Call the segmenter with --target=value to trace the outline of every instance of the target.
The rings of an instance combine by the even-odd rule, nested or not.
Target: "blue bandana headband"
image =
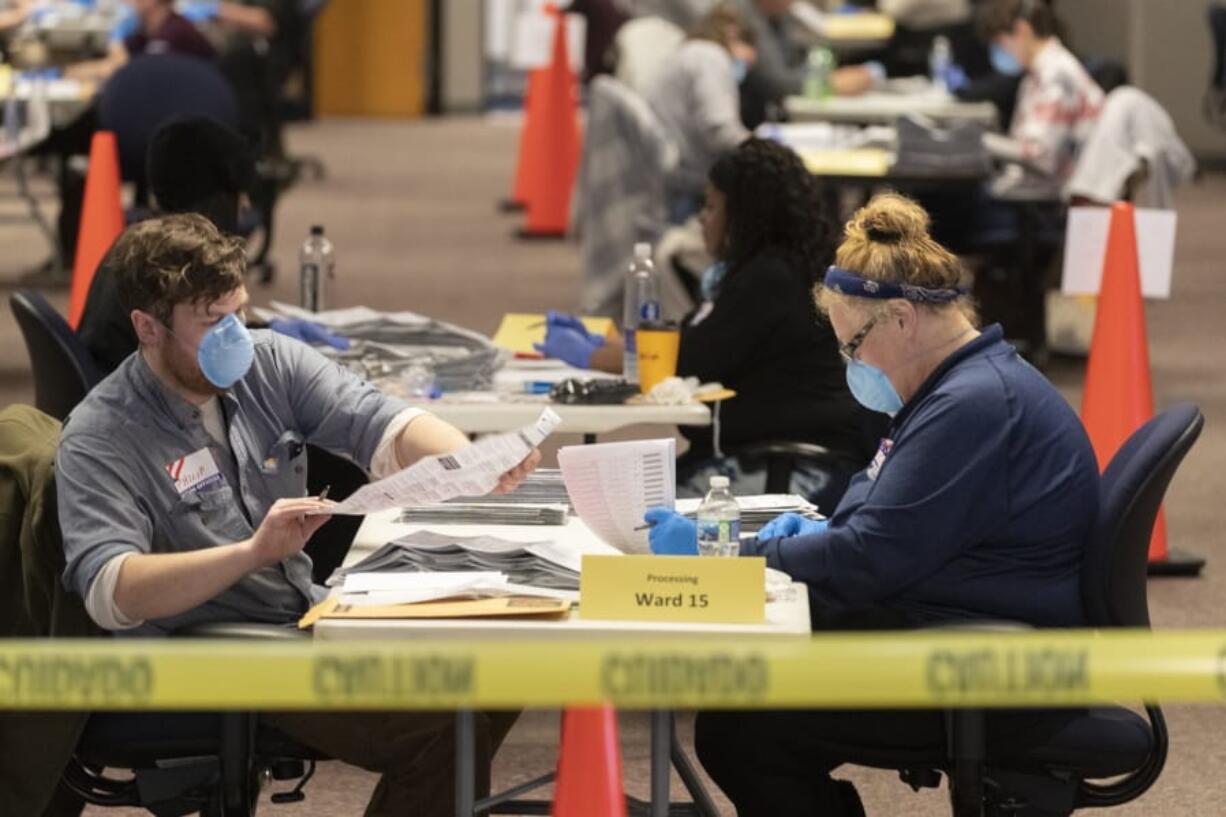
[[[825,287],[841,294],[872,299],[886,299],[901,298],[914,303],[941,304],[953,302],[965,296],[968,292],[963,288],[928,288],[907,284],[866,279],[849,270],[835,266],[829,266],[823,282]]]

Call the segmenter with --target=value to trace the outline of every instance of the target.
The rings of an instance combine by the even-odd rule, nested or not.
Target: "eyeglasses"
[[[849,363],[855,359],[855,355],[878,320],[878,316],[874,316],[845,343],[839,345],[839,352],[845,363]]]

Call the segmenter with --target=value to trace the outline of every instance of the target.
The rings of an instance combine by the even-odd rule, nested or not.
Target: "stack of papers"
[[[574,510],[591,530],[606,543],[625,552],[649,553],[648,531],[644,523],[644,514],[648,508],[658,505],[672,507],[675,499],[675,440],[663,439],[562,447],[558,453],[558,460]]]
[[[527,543],[509,541],[490,536],[466,537],[419,531],[389,543],[350,567],[336,572],[328,581],[328,585],[347,587],[347,580],[352,574],[443,573],[496,573],[504,575],[509,583],[524,594],[538,594],[541,589],[578,592],[581,555],[549,541]]]
[[[415,506],[403,508],[397,521],[403,523],[434,525],[440,524],[525,525],[565,526],[569,510],[569,505],[514,503],[459,503],[449,502],[441,505]]]
[[[539,445],[561,421],[553,409],[545,408],[535,423],[516,432],[488,436],[467,447],[449,454],[426,457],[394,475],[361,487],[347,499],[321,512],[336,515],[363,515],[400,507],[439,503],[460,496],[482,496],[495,488],[501,476],[524,460],[535,447]]]
[[[448,504],[466,504],[479,503],[485,505],[497,504],[502,505],[514,504],[537,505],[562,505],[569,508],[569,498],[562,472],[557,469],[538,468],[524,480],[513,493],[479,497],[465,497],[448,500]]]
[[[344,579],[337,597],[340,604],[356,606],[379,606],[420,603],[445,599],[471,599],[510,596],[535,596],[570,601],[576,601],[578,593],[521,586],[511,582],[506,574],[492,571],[467,571],[461,572],[413,573],[351,573]]]
[[[791,512],[816,520],[822,518],[816,506],[801,496],[790,494],[766,494],[762,495],[736,496],[736,500],[740,509],[742,533],[756,531],[760,529],[768,522],[781,514]],[[702,502],[700,498],[677,500],[675,508],[678,512],[694,519]]]

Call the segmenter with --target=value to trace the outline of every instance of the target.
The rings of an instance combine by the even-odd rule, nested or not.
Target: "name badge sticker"
[[[892,450],[894,444],[892,440],[883,438],[881,441],[879,448],[866,472],[868,479],[875,481],[881,469]]]
[[[199,490],[209,487],[222,480],[222,476],[210,451],[205,447],[191,454],[168,463],[164,468],[174,482],[176,489],[181,496],[193,490]]]

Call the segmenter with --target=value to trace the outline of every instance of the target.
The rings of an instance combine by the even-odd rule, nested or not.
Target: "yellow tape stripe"
[[[526,641],[280,642],[165,640],[0,641],[0,709],[209,709],[551,707],[609,702],[623,707],[917,707],[957,705],[1077,705],[1118,701],[1210,702],[1226,700],[1226,631],[1126,632],[1051,631],[1020,633],[909,633],[825,635],[793,642],[734,639],[707,642],[675,639]]]

